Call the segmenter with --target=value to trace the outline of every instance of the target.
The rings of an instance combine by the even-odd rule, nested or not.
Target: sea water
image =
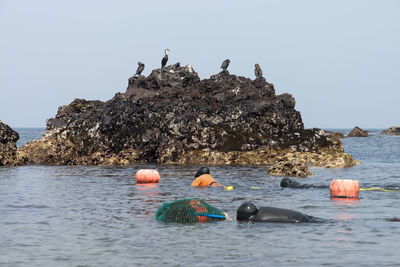
[[[267,166],[258,165],[210,166],[213,175],[221,184],[234,186],[232,191],[225,191],[221,188],[208,188],[198,189],[190,187],[197,165],[182,166],[148,164],[125,167],[46,166],[0,167],[0,266],[241,266],[400,266],[400,222],[392,221],[393,217],[400,217],[400,192],[361,191],[359,201],[330,200],[329,189],[292,189],[280,187],[281,177],[266,174]],[[329,184],[332,179],[358,179],[361,187],[400,187],[400,136],[381,135],[379,130],[370,130],[370,137],[342,139],[345,151],[364,163],[351,168],[342,169],[310,168],[314,175],[296,181],[303,183]],[[212,223],[192,224],[165,223],[154,220],[154,213],[162,203],[189,197],[200,198],[228,213],[234,220]],[[326,219],[325,223],[262,223],[252,224],[235,222],[236,208],[245,201],[251,201],[258,206],[270,206],[291,209]],[[153,168],[158,170],[161,176],[161,182],[154,186],[135,185],[134,174],[140,168]],[[19,145],[42,136],[44,129],[17,129],[21,138]]]

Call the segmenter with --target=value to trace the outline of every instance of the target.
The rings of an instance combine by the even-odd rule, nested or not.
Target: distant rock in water
[[[392,127],[391,127],[381,132],[381,134],[394,135],[400,135],[400,126],[394,126]]]
[[[18,133],[12,129],[6,124],[0,121],[0,166],[6,166],[23,165],[27,159],[20,158],[18,157],[17,148],[16,142],[18,141],[19,137]]]
[[[357,162],[352,160],[351,156],[344,153],[341,142],[324,136],[317,130],[305,130],[300,113],[294,109],[296,100],[289,94],[276,95],[273,85],[261,77],[255,80],[222,72],[202,81],[190,65],[181,67],[178,63],[159,69],[153,70],[149,76],[135,76],[130,78],[128,87],[125,93],[118,93],[111,99],[106,102],[77,99],[70,104],[60,107],[56,116],[47,121],[47,130],[42,139],[24,145],[20,150],[29,156],[29,161],[33,163],[57,165],[83,164],[88,165],[126,165],[139,162],[215,164],[270,164],[276,162],[277,156],[292,152],[298,152],[298,158],[305,154],[309,160],[318,154],[323,158],[345,159],[341,167],[353,166]]]
[[[327,135],[327,136],[331,138],[335,138],[337,139],[344,138],[345,136],[343,133],[339,132],[332,132]]]
[[[347,136],[348,137],[368,137],[368,132],[362,129],[357,126],[355,127],[351,130]]]

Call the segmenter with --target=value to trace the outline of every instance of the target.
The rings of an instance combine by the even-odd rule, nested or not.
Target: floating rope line
[[[368,188],[360,188],[360,191],[373,191],[388,192],[400,192],[400,190],[384,189],[385,188],[375,187],[372,187]]]

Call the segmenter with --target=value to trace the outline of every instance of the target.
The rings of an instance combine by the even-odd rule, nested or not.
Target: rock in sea
[[[330,132],[327,136],[331,138],[335,138],[337,139],[344,138],[345,136],[343,133],[339,132]]]
[[[6,124],[0,121],[0,166],[9,166],[22,165],[26,163],[27,158],[21,157],[18,156],[16,142],[18,141],[19,137],[18,133],[12,129]]]
[[[307,176],[312,174],[308,169],[306,161],[298,158],[290,158],[292,159],[287,159],[279,161],[274,164],[267,170],[268,174],[275,175],[284,176],[288,176],[306,178]]]
[[[351,130],[347,136],[348,137],[368,137],[368,132],[362,129],[357,126],[355,127]]]
[[[381,134],[394,135],[400,135],[400,126],[394,126],[392,127],[391,127],[381,132]]]
[[[261,77],[255,80],[222,72],[202,81],[191,66],[182,66],[178,63],[153,71],[148,77],[142,76],[131,77],[126,92],[117,94],[107,102],[76,99],[70,104],[60,107],[56,116],[48,120],[46,133],[41,139],[26,144],[20,150],[29,156],[29,161],[33,163],[57,165],[125,165],[150,162],[164,163],[227,164],[272,164],[278,161],[278,157],[290,153],[295,153],[299,157],[312,164],[329,165],[327,158],[343,163],[340,167],[348,167],[358,163],[343,151],[342,143],[338,140],[326,137],[317,129],[305,130],[300,112],[295,109],[295,99],[289,94],[276,95],[274,86]]]

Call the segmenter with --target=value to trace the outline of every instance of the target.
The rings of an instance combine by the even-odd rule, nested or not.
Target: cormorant
[[[255,70],[254,70],[256,78],[261,78],[263,74],[262,75],[262,71],[259,65],[260,64],[255,64]]]
[[[141,63],[143,62],[138,62],[138,67],[136,71],[136,75],[141,75],[141,72],[144,70],[145,64]]]
[[[162,59],[161,64],[161,68],[163,68],[166,64],[168,60],[168,55],[169,49],[165,49],[164,51],[165,53],[164,57]]]
[[[227,59],[223,61],[221,65],[221,68],[224,70],[222,71],[226,71],[227,68],[230,62],[230,61],[231,60]]]

